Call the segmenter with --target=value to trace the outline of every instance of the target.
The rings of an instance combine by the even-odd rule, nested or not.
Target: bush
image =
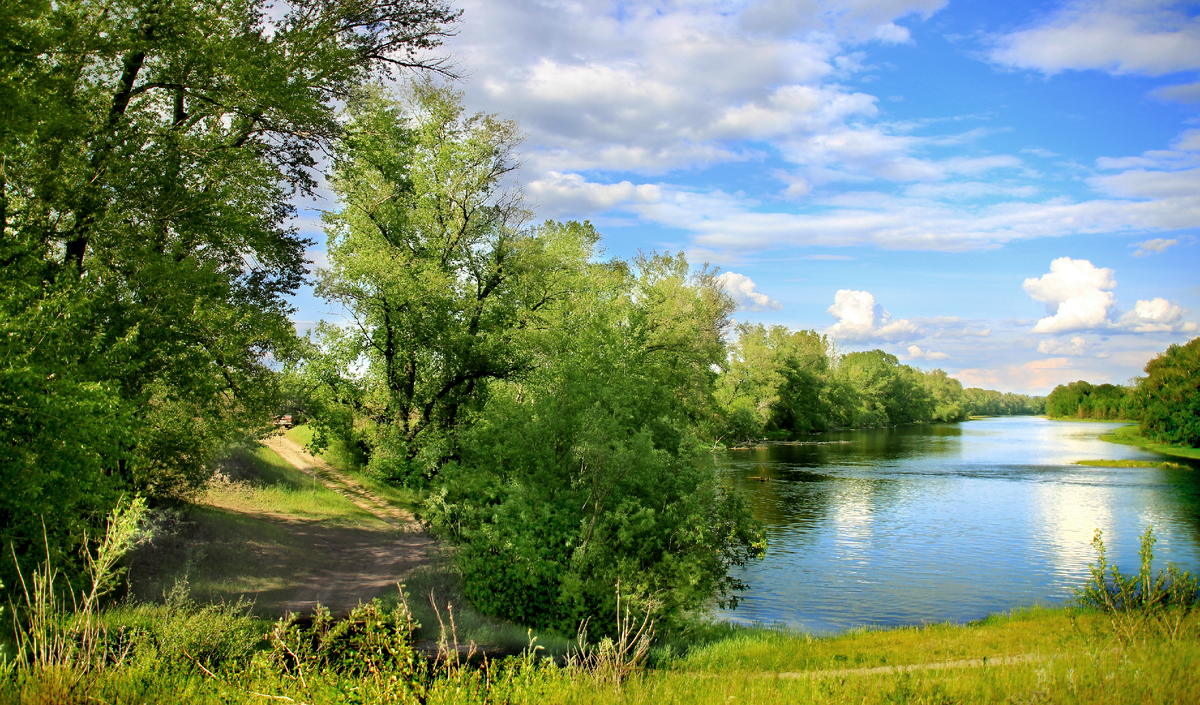
[[[1118,637],[1125,641],[1131,641],[1150,627],[1156,628],[1173,641],[1177,638],[1187,619],[1200,603],[1200,580],[1189,572],[1180,572],[1173,563],[1169,564],[1165,575],[1161,569],[1156,575],[1151,572],[1155,539],[1152,527],[1148,527],[1141,538],[1140,569],[1136,575],[1126,576],[1114,565],[1108,566],[1102,531],[1097,529],[1092,543],[1098,554],[1097,562],[1089,565],[1092,577],[1090,582],[1076,592],[1077,602],[1084,607],[1097,609],[1109,616],[1111,624]]]

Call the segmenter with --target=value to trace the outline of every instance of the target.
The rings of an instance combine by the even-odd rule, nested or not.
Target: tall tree
[[[739,495],[720,486],[709,451],[700,441],[712,410],[713,366],[725,357],[722,335],[734,306],[711,271],[690,272],[682,256],[651,255],[635,258],[631,263],[590,264],[578,292],[558,307],[539,354],[540,364],[519,380],[498,384],[475,423],[463,433],[461,459],[446,466],[443,482],[430,501],[426,517],[457,544],[469,598],[487,612],[571,635],[583,618],[591,617],[593,631],[610,631],[615,611],[614,590],[657,604],[658,615],[669,622],[715,598],[736,603],[736,591],[744,586],[729,574],[731,568],[763,553],[763,534]]]
[[[162,494],[187,493],[204,480],[207,457],[241,429],[263,423],[271,403],[270,357],[286,356],[294,338],[284,297],[304,280],[306,240],[288,225],[293,196],[313,191],[315,156],[341,134],[335,107],[366,81],[404,67],[446,68],[424,57],[458,15],[439,0],[293,0],[279,13],[265,0],[142,0],[4,3],[0,25],[0,295],[0,398],[6,406],[0,444],[12,460],[0,470],[0,539],[22,550],[42,539],[38,512],[46,518],[54,545],[62,545],[73,522],[55,518],[103,514],[105,501],[85,502],[71,486],[86,486],[97,497],[110,497],[119,488]]]
[[[326,326],[319,331],[324,348],[351,369],[362,368],[362,374],[326,379],[323,392],[335,404],[353,408],[361,420],[370,424],[370,468],[381,476],[395,479],[431,477],[452,447],[450,436],[464,412],[482,399],[490,382],[511,378],[532,364],[530,338],[539,334],[550,306],[570,294],[579,271],[593,253],[598,237],[588,225],[548,223],[538,228],[523,228],[528,213],[518,193],[505,182],[516,166],[513,151],[519,140],[516,124],[490,116],[464,114],[459,93],[421,80],[410,85],[403,101],[374,92],[351,104],[346,135],[334,169],[333,185],[343,208],[327,217],[330,268],[319,275],[318,294],[345,307],[353,322],[348,329]]]
[[[1163,353],[1151,360],[1146,366],[1147,377],[1139,383],[1139,391],[1144,407],[1141,430],[1146,437],[1157,442],[1194,447],[1200,447],[1200,338],[1196,338],[1183,345],[1172,345]]]

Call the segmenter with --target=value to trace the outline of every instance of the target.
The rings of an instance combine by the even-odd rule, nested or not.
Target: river
[[[823,434],[801,444],[727,451],[718,459],[722,479],[742,491],[767,529],[769,546],[765,559],[734,571],[750,585],[736,610],[721,610],[718,616],[736,622],[786,626],[822,634],[862,625],[893,625],[968,621],[1021,606],[1066,604],[1087,578],[1094,529],[1102,528],[1110,560],[1128,573],[1137,570],[1139,537],[1148,524],[1155,526],[1155,568],[1171,561],[1195,573],[1200,567],[1200,467],[1182,469],[1085,467],[1073,463],[1085,459],[1175,460],[1133,447],[1101,442],[1099,436],[1120,424],[1054,421],[1035,417],[1001,417],[966,422]]]

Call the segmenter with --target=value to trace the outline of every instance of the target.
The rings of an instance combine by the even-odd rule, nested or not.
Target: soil
[[[405,574],[430,561],[433,542],[410,513],[387,502],[349,476],[310,454],[301,445],[280,434],[262,442],[295,467],[320,481],[384,523],[389,529],[378,531],[330,526],[276,517],[276,525],[293,535],[301,545],[307,545],[314,560],[310,568],[296,576],[289,595],[279,600],[277,611],[310,612],[319,603],[336,615],[344,615],[360,603],[394,590]]]

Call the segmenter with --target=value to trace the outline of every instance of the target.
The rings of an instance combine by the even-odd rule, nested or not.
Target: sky
[[[465,77],[458,85],[468,109],[517,120],[525,134],[519,183],[540,219],[589,220],[602,232],[607,255],[626,259],[639,251],[684,251],[692,263],[720,266],[726,287],[740,304],[736,319],[827,333],[843,351],[882,348],[915,367],[944,369],[966,385],[1040,395],[1074,379],[1125,384],[1157,353],[1200,335],[1200,4],[1155,1],[1005,2],[942,0],[796,0],[656,2],[458,0],[464,12],[456,35],[443,48]],[[306,290],[295,299],[297,327],[337,313]],[[300,219],[302,230],[324,243],[312,217]]]

